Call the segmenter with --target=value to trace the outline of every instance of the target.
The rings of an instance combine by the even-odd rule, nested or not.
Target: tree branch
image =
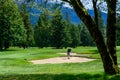
[[[70,3],[70,1],[68,0],[62,0],[62,1]]]
[[[98,10],[96,4],[97,6],[97,0],[92,0],[94,10],[95,20],[97,27],[99,22],[98,19]]]

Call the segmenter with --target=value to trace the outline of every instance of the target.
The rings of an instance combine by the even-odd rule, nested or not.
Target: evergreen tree
[[[70,45],[70,46],[74,48],[78,46],[80,43],[80,38],[79,33],[80,35],[78,27],[73,24],[71,24],[70,27],[71,40],[72,41]]]
[[[63,21],[63,26],[65,26],[65,30],[64,37],[65,38],[64,41],[64,45],[62,45],[66,48],[71,46],[72,41],[70,29],[72,27],[68,26],[68,25],[67,21]]]
[[[64,23],[65,29],[65,40],[64,47],[66,48],[71,46],[72,41],[71,34],[71,30],[70,32],[71,26],[70,17],[67,11],[66,13],[66,18],[64,22],[66,23]]]
[[[67,25],[69,26],[71,24],[70,17],[67,11],[66,12],[66,17]]]
[[[62,16],[61,11],[60,9],[56,9],[54,12],[54,15],[52,15],[51,26],[53,28],[52,31],[53,29],[52,38],[52,42],[54,47],[59,48],[63,48],[63,46],[65,42],[65,28],[64,24],[62,20]]]
[[[79,34],[80,36],[79,28],[75,25],[71,23],[70,18],[68,12],[66,12],[66,29],[65,27],[66,31],[65,29],[66,35],[65,37],[66,41],[65,39],[66,43],[66,47],[73,47],[73,48],[77,47],[80,43],[80,38]]]
[[[26,30],[26,34],[27,36],[25,44],[23,44],[24,47],[28,47],[33,45],[34,41],[33,34],[33,29],[30,22],[29,15],[26,9],[27,9],[27,8],[25,3],[22,3],[21,6],[21,10],[20,8],[22,18],[23,20],[24,26]]]
[[[117,30],[117,46],[120,46],[120,16],[118,16],[117,19],[117,24],[116,22]]]
[[[8,47],[13,44],[16,45],[20,43],[26,42],[25,41],[26,38],[24,26],[22,20],[22,19],[19,12],[17,5],[15,4],[13,0],[6,0],[8,1],[4,0],[0,0],[0,48],[1,50],[4,49],[10,48]]]
[[[36,45],[41,48],[46,47],[48,47],[50,44],[50,34],[51,36],[50,31],[50,26],[49,17],[49,13],[48,9],[43,9],[45,10],[41,12],[40,15],[38,22],[34,29],[34,37]]]
[[[89,33],[89,32],[84,24],[83,23],[79,26],[81,27],[80,33],[81,45],[82,46],[94,46],[93,40],[92,39]]]
[[[37,24],[34,29],[34,35],[35,45],[39,47],[42,47],[41,42],[42,41],[41,34],[41,30],[39,26],[41,25]],[[40,23],[40,17],[38,22]]]
[[[81,38],[81,46],[88,46],[89,44],[88,34],[88,30],[85,28],[84,24],[82,24],[81,29],[80,38],[81,36],[80,40]]]

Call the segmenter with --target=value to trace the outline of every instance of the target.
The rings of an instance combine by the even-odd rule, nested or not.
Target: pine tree
[[[34,29],[34,37],[36,45],[41,48],[46,47],[48,47],[50,44],[50,34],[51,36],[50,31],[50,26],[49,15],[49,11],[47,9],[43,9],[45,10],[41,12],[40,15],[38,22],[36,25]]]
[[[64,24],[62,20],[62,16],[61,11],[60,9],[56,9],[54,12],[54,15],[52,16],[51,25],[53,29],[51,30],[53,30],[52,37],[52,42],[54,47],[59,48],[63,48],[63,46],[65,42],[64,43],[65,39],[65,35],[64,37],[65,33],[65,28]]]
[[[80,28],[80,36],[81,42],[81,46],[94,46],[93,40],[92,39],[89,33],[89,32],[86,27],[82,22],[80,25],[81,30]]]
[[[70,17],[67,11],[66,13],[66,17],[64,23],[65,29],[65,33],[64,37],[65,35],[65,40],[64,47],[66,48],[71,46],[72,42],[71,33],[70,28],[71,30],[71,24]]]
[[[27,7],[25,6],[28,6],[24,3],[21,4],[21,9],[20,10],[23,21],[25,29],[26,29],[26,34],[27,36],[26,41],[23,45],[23,47],[29,47],[33,45],[34,44],[33,31],[32,25],[31,25],[28,12],[27,11]]]
[[[72,24],[71,23],[70,28],[71,40],[72,41],[70,45],[70,46],[74,48],[78,46],[80,43],[80,38],[79,33],[80,35],[78,27],[76,25]]]
[[[6,0],[8,1],[4,0],[0,0],[0,5],[1,3],[0,8],[0,48],[1,50],[4,49],[10,48],[8,47],[13,44],[16,45],[20,43],[23,43],[25,41],[26,37],[25,32],[27,31],[25,31],[21,16],[20,15],[17,5],[15,4],[13,0]]]
[[[117,30],[117,46],[120,46],[120,32],[119,34],[120,30],[120,16],[118,16],[117,19],[117,24],[116,22]]]

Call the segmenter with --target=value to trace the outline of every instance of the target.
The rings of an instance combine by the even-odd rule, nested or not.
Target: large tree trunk
[[[105,73],[110,74],[116,74],[117,72],[115,67],[113,66],[115,62],[117,63],[116,59],[115,61],[114,61],[111,56],[109,52],[109,50],[106,45],[104,41],[104,39],[101,32],[100,31],[100,30],[97,25],[96,23],[91,17],[86,10],[82,4],[80,0],[70,0],[72,5],[73,5],[73,7],[77,14],[84,23],[88,29],[93,39],[96,44],[97,47],[102,59],[103,63],[103,65]],[[114,54],[116,54],[116,49],[114,49]],[[113,47],[111,47],[112,49],[113,51]],[[111,41],[114,42],[114,41],[115,40]],[[109,35],[111,35],[110,33]],[[115,45],[114,46],[115,48]]]
[[[116,67],[116,71],[120,71],[118,69],[117,59],[116,50],[116,1],[118,0],[110,0],[112,1],[108,0],[107,2],[108,6],[108,10],[107,23],[107,30],[106,28],[107,32],[106,30],[107,34],[107,46],[109,50],[110,56],[112,57],[114,64],[115,69]]]

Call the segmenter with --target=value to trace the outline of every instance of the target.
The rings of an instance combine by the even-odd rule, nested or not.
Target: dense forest
[[[63,15],[61,11],[62,7],[62,4],[58,4],[56,3],[51,5],[46,2],[43,2],[40,4],[29,6],[34,3],[32,3],[25,0],[24,0],[20,4],[18,0],[12,1],[14,0],[0,0],[0,41],[0,50],[3,50],[8,48],[11,46],[16,46],[25,48],[32,47],[32,46],[41,48],[46,47],[63,48],[72,47],[74,48],[78,46],[95,46],[95,45],[86,27],[82,22],[77,25],[71,22],[70,19],[68,12],[67,11],[65,15],[64,13],[65,19],[63,19]],[[34,7],[35,10],[39,9],[40,13],[37,15],[39,18],[37,23],[33,26],[30,21],[30,16],[31,14],[36,15],[33,13],[31,13]],[[99,27],[104,37],[104,39],[106,39],[105,28],[101,13],[99,9]],[[118,33],[117,36],[117,45],[120,45],[120,33]],[[118,15],[117,24],[117,31],[120,31],[119,26],[120,18]]]

